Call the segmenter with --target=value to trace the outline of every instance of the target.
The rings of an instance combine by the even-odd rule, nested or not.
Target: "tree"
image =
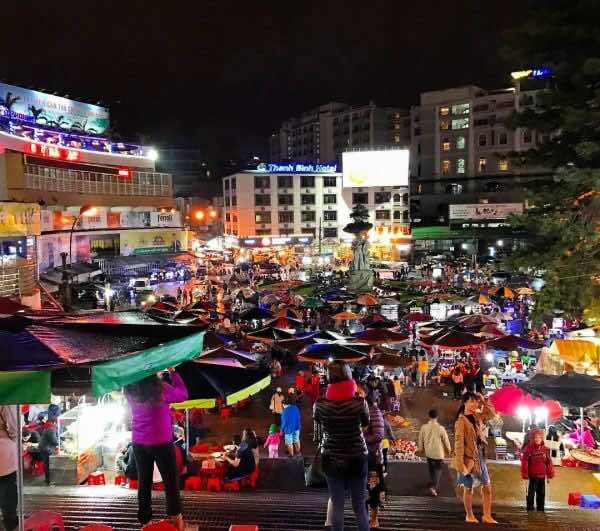
[[[21,96],[13,96],[12,92],[8,91],[5,96],[4,98],[0,98],[0,106],[3,106],[7,109],[9,117],[11,114],[13,105],[22,98],[19,97]]]
[[[541,166],[552,170],[552,182],[540,185],[531,193],[525,213],[512,219],[512,223],[525,229],[529,237],[529,248],[508,258],[510,266],[543,270],[545,285],[536,298],[535,318],[558,307],[571,316],[584,316],[589,324],[597,323],[600,316],[600,128],[600,42],[597,23],[600,13],[600,3],[595,0],[545,0],[532,2],[532,13],[525,26],[509,33],[505,54],[515,65],[515,70],[546,66],[553,72],[549,87],[536,95],[537,105],[514,115],[511,121],[512,127],[524,127],[537,132],[545,140],[534,149],[513,156],[516,164]]]
[[[31,104],[28,108],[29,112],[30,112],[34,119],[34,123],[37,123],[42,120],[46,120],[46,118],[40,115],[45,111],[41,108],[38,108],[32,105]]]
[[[369,213],[367,208],[362,204],[356,204],[351,211],[350,216],[353,221],[346,225],[343,229],[346,232],[353,234],[357,237],[362,233],[368,232],[373,226],[368,220],[369,218]]]

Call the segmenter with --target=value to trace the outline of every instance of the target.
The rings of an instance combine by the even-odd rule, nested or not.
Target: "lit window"
[[[487,161],[485,157],[481,157],[480,159],[479,157],[478,171],[481,172],[485,172],[487,164]]]
[[[506,159],[500,159],[498,163],[498,167],[500,171],[507,171],[508,169],[508,160]]]
[[[442,163],[442,174],[444,175],[448,175],[450,171],[450,160],[443,160]]]
[[[480,134],[478,140],[479,146],[486,146],[487,142],[487,136],[484,134]]]
[[[460,118],[458,119],[453,119],[452,122],[452,128],[453,130],[457,130],[464,129],[469,127],[469,118]]]
[[[441,107],[440,110],[440,116],[446,116],[448,115],[450,111],[449,107]]]
[[[449,128],[449,124],[448,120],[442,120],[440,123],[440,129],[443,130],[448,130]]]
[[[450,149],[450,143],[449,139],[445,138],[442,143],[442,150],[445,151],[449,151]]]
[[[465,159],[461,159],[463,158],[457,160],[457,173],[462,174],[466,173],[465,172]]]
[[[470,110],[470,106],[469,102],[464,104],[452,105],[452,114],[455,115],[462,115],[469,114]]]
[[[464,136],[458,136],[456,142],[456,148],[460,150],[465,149],[466,141]]]

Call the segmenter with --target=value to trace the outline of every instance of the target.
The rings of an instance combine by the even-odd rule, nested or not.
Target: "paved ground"
[[[184,515],[187,521],[204,531],[226,531],[231,523],[257,524],[261,531],[315,531],[324,529],[327,495],[324,490],[309,491],[305,490],[294,494],[268,491],[229,493],[184,493]],[[117,530],[139,529],[136,520],[136,499],[134,493],[114,487],[93,487],[73,489],[56,488],[49,492],[44,489],[29,487],[26,493],[27,511],[47,509],[58,511],[63,515],[68,531],[89,523],[107,523]],[[382,531],[403,530],[458,531],[472,527],[464,523],[462,509],[457,500],[449,498],[399,497],[391,496],[379,520]],[[526,530],[530,531],[561,530],[583,531],[600,529],[600,518],[597,511],[551,507],[543,514],[525,512],[523,508],[510,505],[497,505],[494,514],[500,525],[494,526],[479,525],[473,528],[480,530]],[[155,519],[164,518],[164,502],[162,494],[156,494],[154,500]],[[356,530],[355,523],[351,510],[346,506],[346,530]]]

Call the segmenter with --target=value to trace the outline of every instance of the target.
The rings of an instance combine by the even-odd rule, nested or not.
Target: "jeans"
[[[41,451],[40,454],[42,460],[44,465],[45,473],[45,481],[46,485],[50,485],[50,455],[49,453],[45,451]]]
[[[175,450],[172,442],[154,445],[133,444],[134,453],[136,461],[138,476],[138,520],[143,526],[152,520],[152,480],[155,461],[161,476],[165,491],[166,503],[166,511],[168,516],[175,516],[181,513],[181,504],[176,466]]]
[[[534,497],[536,504],[538,511],[544,511],[545,497],[545,479],[541,478],[530,478],[527,493],[527,510],[533,510],[534,506]]]
[[[369,531],[369,518],[365,502],[366,496],[366,492],[367,470],[365,466],[361,474],[345,479],[332,476],[326,476],[330,497],[332,511],[330,517],[331,531],[344,531],[344,507],[346,488],[350,491],[351,499],[353,508],[357,521],[358,531]]]
[[[0,506],[4,528],[8,531],[12,531],[18,527],[17,505],[18,501],[17,482],[17,477],[16,472],[14,472],[5,476],[0,476]]]
[[[463,385],[464,384],[460,383],[453,382],[454,392],[454,399],[460,399],[462,394],[463,386]]]
[[[437,491],[439,488],[439,484],[442,472],[442,468],[443,460],[437,459],[433,459],[427,458],[430,479],[431,481],[431,487]]]

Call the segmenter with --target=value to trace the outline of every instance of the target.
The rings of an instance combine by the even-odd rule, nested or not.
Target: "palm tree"
[[[77,121],[72,123],[74,124],[71,125],[71,129],[79,131],[85,131],[87,126],[87,119],[86,118],[83,122]]]
[[[29,112],[30,112],[34,119],[34,123],[38,123],[42,120],[47,121],[45,117],[40,115],[45,111],[41,108],[38,108],[32,105],[31,104],[28,108]]]
[[[53,127],[60,128],[63,126],[68,124],[68,123],[65,119],[64,115],[60,115],[56,120],[48,121],[47,124],[48,125]]]
[[[12,92],[8,91],[10,92],[7,92],[4,98],[0,98],[0,105],[4,106],[7,110],[9,115],[10,116],[12,112],[12,108],[15,103],[21,99],[20,96],[13,96]]]

